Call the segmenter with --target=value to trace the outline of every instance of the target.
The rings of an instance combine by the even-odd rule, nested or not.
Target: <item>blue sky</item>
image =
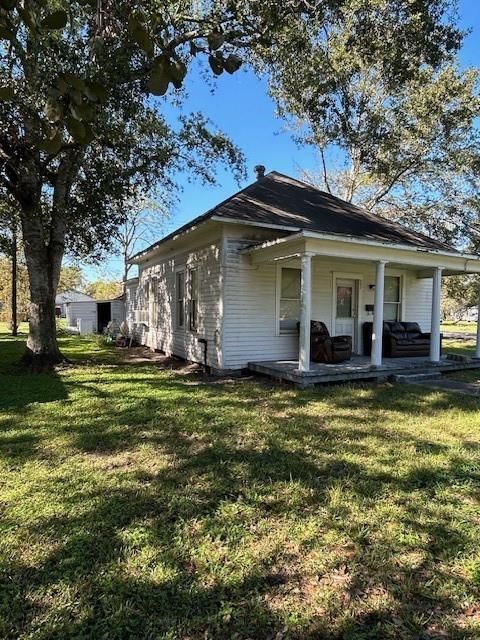
[[[187,81],[188,98],[183,108],[185,112],[201,110],[216,126],[226,133],[242,150],[246,158],[248,177],[243,186],[254,180],[253,167],[257,164],[265,164],[267,171],[275,170],[294,176],[302,169],[312,169],[318,165],[314,150],[307,148],[299,148],[292,139],[283,122],[275,116],[275,106],[267,93],[265,80],[257,77],[251,72],[242,70],[231,76],[224,74],[217,80],[214,93],[197,74],[190,74]],[[195,182],[189,182],[186,177],[180,177],[181,190],[178,201],[166,226],[166,231],[170,231],[199,215],[234,192],[239,188],[230,172],[219,169],[217,186],[205,186]],[[461,66],[480,66],[480,0],[461,0],[459,7],[460,26],[471,31],[464,43],[460,56]],[[88,269],[84,272],[89,280],[99,276],[110,278],[118,277],[121,272],[121,265],[119,259],[111,258],[98,269]]]

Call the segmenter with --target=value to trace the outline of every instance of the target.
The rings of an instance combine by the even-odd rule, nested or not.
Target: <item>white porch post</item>
[[[479,287],[478,298],[478,311],[477,322],[476,343],[476,347],[475,358],[479,358],[480,360],[480,289]]]
[[[299,358],[298,367],[299,371],[310,371],[310,335],[311,313],[311,253],[304,253],[301,257],[301,302],[300,319],[299,342]]]
[[[374,296],[374,312],[372,336],[371,359],[371,365],[377,367],[382,366],[382,349],[384,305],[384,287],[385,261],[377,261],[376,266],[375,295]]]
[[[440,361],[440,332],[441,310],[441,287],[442,267],[436,267],[433,274],[432,295],[431,331],[430,342],[430,361],[435,363]]]

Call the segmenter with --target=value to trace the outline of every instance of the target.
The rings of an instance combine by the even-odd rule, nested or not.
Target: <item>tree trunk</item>
[[[16,224],[12,228],[12,250],[11,254],[12,258],[11,273],[11,330],[12,336],[17,336],[18,331],[17,316],[17,240],[17,235]]]
[[[64,248],[63,241],[64,236],[61,227],[56,228],[55,235],[58,241],[45,242],[40,216],[35,213],[27,212],[22,218],[22,227],[25,257],[29,276],[30,299],[29,332],[25,353],[22,362],[35,372],[49,369],[64,360],[57,343],[56,330],[55,300]],[[51,220],[51,225],[55,224],[55,220]]]
[[[21,219],[25,258],[29,277],[30,299],[29,334],[23,361],[33,372],[48,369],[65,360],[58,347],[56,332],[55,300],[65,248],[67,203],[72,183],[78,169],[79,153],[75,151],[60,160],[53,186],[51,208],[48,213],[42,209],[41,197],[42,197],[40,177],[35,167],[31,173],[24,176],[25,194],[21,199]]]
[[[25,246],[25,255],[29,277],[30,293],[29,333],[25,352],[23,358],[23,362],[35,371],[48,369],[64,360],[57,343],[55,305],[56,288],[53,283],[51,275],[53,271],[53,264],[58,260],[58,256],[49,256],[49,251],[45,248],[39,250],[31,246],[26,241]]]

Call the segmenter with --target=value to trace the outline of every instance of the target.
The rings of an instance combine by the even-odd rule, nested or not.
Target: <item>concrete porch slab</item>
[[[268,376],[274,379],[292,382],[302,387],[311,386],[317,384],[358,380],[370,380],[393,379],[395,376],[414,373],[424,374],[450,372],[468,369],[480,369],[480,361],[471,359],[459,361],[448,359],[444,356],[439,363],[432,363],[425,357],[385,358],[381,367],[372,367],[369,356],[353,356],[350,360],[337,364],[311,363],[311,369],[305,373],[298,370],[298,361],[283,360],[250,362],[248,366],[249,370]]]

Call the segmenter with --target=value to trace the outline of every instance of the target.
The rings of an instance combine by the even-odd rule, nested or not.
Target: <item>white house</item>
[[[419,322],[423,331],[431,331],[430,361],[440,361],[440,289],[442,276],[464,273],[480,273],[479,257],[462,253],[436,240],[414,232],[276,171],[265,175],[261,171],[258,180],[212,209],[131,258],[130,263],[138,265],[139,276],[126,282],[127,321],[140,343],[171,355],[206,364],[216,371],[238,370],[260,361],[296,361],[295,371],[308,373],[310,369],[310,320],[323,320],[332,335],[345,334],[352,336],[354,354],[363,354],[362,324],[373,320],[371,365],[378,368],[382,363],[383,319]]]

